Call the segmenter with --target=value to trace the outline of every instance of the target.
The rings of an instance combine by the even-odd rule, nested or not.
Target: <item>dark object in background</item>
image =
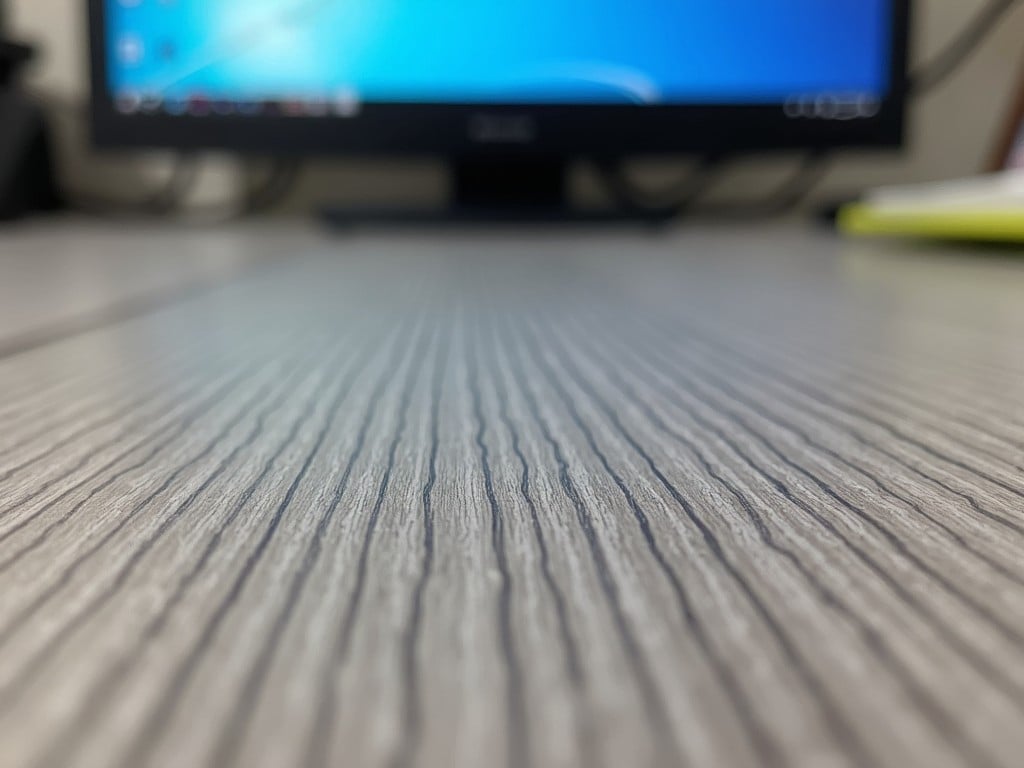
[[[17,218],[33,212],[54,210],[60,207],[60,197],[56,188],[50,137],[43,109],[16,85],[17,73],[33,56],[33,48],[0,39],[0,220]]]
[[[1016,169],[1024,169],[1024,71],[1021,73],[1020,86],[1004,129],[990,164],[989,170],[993,172]]]

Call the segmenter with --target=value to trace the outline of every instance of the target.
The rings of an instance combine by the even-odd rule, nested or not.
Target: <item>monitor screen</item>
[[[501,153],[587,156],[686,152],[729,153],[764,150],[897,146],[903,138],[909,0],[519,0],[502,3],[487,0],[90,0],[93,138],[99,146],[229,150],[239,152],[428,154],[454,156]]]
[[[793,112],[822,106],[871,112],[892,87],[893,0],[519,0],[503,3],[483,0],[104,0],[106,86],[117,112],[199,116],[220,114],[353,117],[367,104],[753,105],[786,104]]]

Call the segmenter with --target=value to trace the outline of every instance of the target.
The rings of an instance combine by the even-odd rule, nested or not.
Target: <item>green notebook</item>
[[[1024,170],[1017,169],[966,180],[880,189],[869,194],[863,202],[850,205],[841,210],[838,222],[841,231],[854,236],[891,236],[936,239],[1024,243]]]

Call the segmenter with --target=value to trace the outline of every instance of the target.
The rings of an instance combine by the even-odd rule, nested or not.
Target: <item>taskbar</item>
[[[349,90],[339,90],[328,96],[301,96],[281,98],[233,98],[196,93],[180,97],[167,97],[139,91],[121,91],[114,95],[113,104],[115,111],[123,115],[149,115],[207,117],[213,116],[268,117],[334,117],[349,118],[356,117],[361,112],[361,100],[356,92]]]

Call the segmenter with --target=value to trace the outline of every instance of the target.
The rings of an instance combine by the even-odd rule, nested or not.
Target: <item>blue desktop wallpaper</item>
[[[778,103],[789,96],[813,94],[854,94],[880,98],[888,87],[891,0],[436,0],[106,0],[109,86],[113,94],[146,94],[166,100],[195,97],[236,100],[329,99],[339,94],[366,102],[655,103]]]

